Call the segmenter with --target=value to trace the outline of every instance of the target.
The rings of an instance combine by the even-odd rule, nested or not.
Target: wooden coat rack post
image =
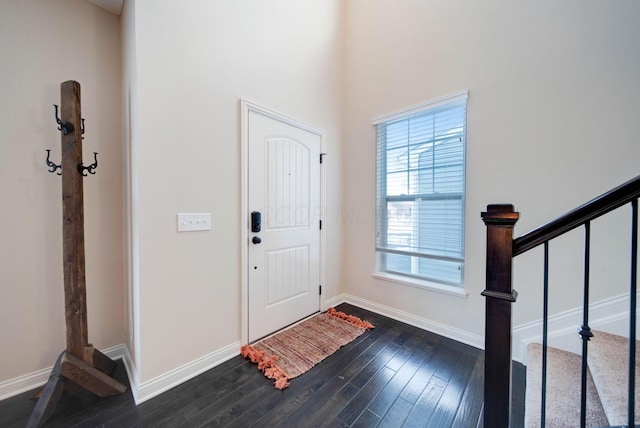
[[[54,412],[67,380],[72,382],[100,397],[104,397],[124,393],[126,387],[108,375],[115,369],[115,362],[95,348],[88,341],[85,268],[83,191],[83,179],[86,170],[92,174],[97,166],[97,153],[94,164],[87,167],[83,166],[82,145],[84,126],[81,118],[80,85],[77,81],[66,81],[61,84],[61,102],[60,119],[56,116],[62,136],[61,140],[62,156],[61,165],[52,164],[47,157],[47,165],[52,168],[51,173],[62,167],[63,235],[63,260],[66,330],[66,350],[60,354],[28,422],[27,427],[40,427]]]

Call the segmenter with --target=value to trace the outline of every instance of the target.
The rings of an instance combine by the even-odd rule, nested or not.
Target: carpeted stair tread
[[[628,338],[599,331],[593,331],[594,337],[589,341],[588,363],[606,415],[610,425],[626,425],[627,419],[628,400],[627,396],[628,386],[628,375],[629,351]],[[640,399],[640,362],[636,359],[635,371],[636,375],[635,386],[635,395]],[[636,399],[635,407],[636,423],[640,423],[640,400]],[[640,343],[636,340],[636,349],[640,348]]]
[[[546,419],[546,426],[557,428],[580,426],[580,402],[581,356],[548,346],[547,353]],[[529,428],[541,426],[540,420],[541,416],[542,344],[533,343],[528,346],[527,380],[526,387],[525,427]],[[609,425],[590,374],[588,372],[587,381],[587,426],[605,426]]]

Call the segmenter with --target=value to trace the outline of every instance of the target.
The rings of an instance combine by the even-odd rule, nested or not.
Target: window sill
[[[465,291],[464,288],[450,285],[442,284],[420,279],[401,276],[402,275],[396,275],[384,272],[374,272],[372,276],[377,279],[414,287],[427,290],[464,298],[468,297],[468,292]]]

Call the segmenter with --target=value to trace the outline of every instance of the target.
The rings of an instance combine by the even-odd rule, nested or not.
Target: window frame
[[[464,288],[465,244],[466,167],[468,90],[464,90],[441,98],[385,115],[374,118],[373,123],[376,129],[376,236],[375,245],[376,263],[374,277],[413,286],[432,289],[454,295],[467,296]],[[378,147],[379,141],[379,131],[384,133],[383,140],[388,144],[386,134],[388,125],[400,120],[409,120],[413,117],[431,112],[435,115],[439,109],[457,105],[464,106],[464,121],[461,162],[462,170],[462,190],[439,194],[435,192],[403,195],[388,195],[387,190],[388,175],[386,158],[381,159],[381,153],[386,154],[388,150],[386,144],[383,151]],[[387,210],[388,203],[406,201],[413,202],[415,207],[420,201],[432,200],[460,200],[461,219],[459,223],[461,230],[461,256],[439,255],[417,251],[391,249],[385,235],[382,239],[386,247],[379,247],[377,233],[387,234],[389,228]],[[386,268],[386,259],[389,254],[399,254],[411,257],[411,263],[417,262],[421,259],[439,260],[459,263],[460,275],[460,282],[447,281],[437,278],[416,274],[413,268],[408,272],[401,272]],[[419,239],[415,228],[419,227],[414,223],[414,230],[410,236]],[[440,165],[433,163],[428,169],[436,170]],[[437,138],[430,142],[435,150]],[[384,125],[384,130],[380,131],[377,125]],[[410,173],[411,167],[407,166],[406,173]],[[411,145],[408,139],[407,144],[408,149]],[[422,170],[418,165],[416,171]]]

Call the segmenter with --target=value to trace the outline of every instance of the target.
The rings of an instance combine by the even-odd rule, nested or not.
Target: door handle
[[[252,239],[252,243],[255,244],[260,244],[262,240],[261,239],[260,237],[256,236],[255,235]]]

